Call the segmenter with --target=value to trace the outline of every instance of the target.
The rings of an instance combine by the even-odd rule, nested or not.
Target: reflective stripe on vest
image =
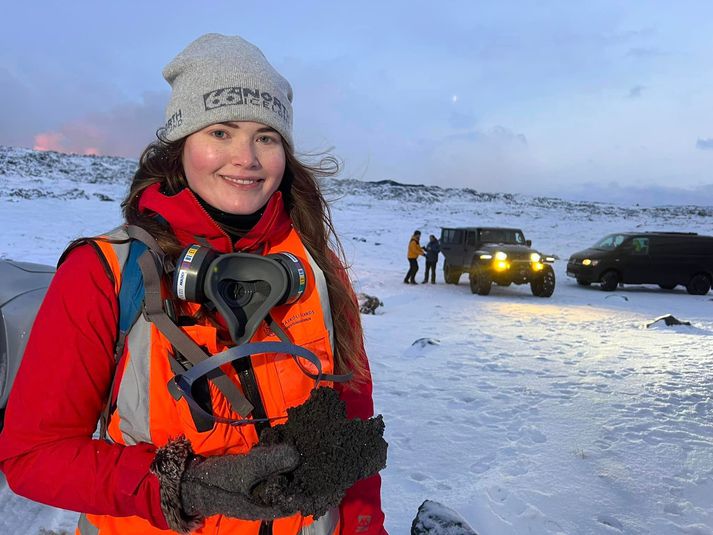
[[[74,535],[98,535],[99,531],[97,527],[90,523],[85,514],[81,514],[79,518],[78,525]]]
[[[122,442],[127,445],[134,445],[141,442],[151,442],[150,421],[150,404],[148,384],[150,380],[150,361],[145,358],[135,358],[138,356],[150,354],[151,333],[152,325],[141,314],[126,339],[127,358],[122,377],[132,377],[131,381],[120,381],[116,410],[119,416],[118,427],[122,437]]]
[[[151,341],[151,325],[141,314],[125,339],[125,347],[128,351],[123,373],[123,377],[133,377],[134,381],[121,381],[116,402],[116,412],[119,416],[109,434],[113,439],[127,445],[134,445],[141,442],[151,442],[149,410],[148,385],[150,379],[149,360],[139,358],[131,358],[132,355],[148,355]],[[104,236],[112,240],[126,240],[125,243],[114,243],[98,240],[98,244],[109,264],[114,272],[117,296],[121,283],[121,274],[129,254],[130,245],[129,236],[123,228],[119,227]],[[117,435],[121,435],[121,440],[117,440]]]
[[[335,535],[338,533],[339,521],[339,508],[333,508],[313,523],[301,529],[300,535]]]
[[[330,346],[332,350],[334,354],[334,346],[333,321],[331,313],[331,309],[328,296],[328,288],[324,274],[306,249],[304,249],[310,265],[314,274],[320,298],[325,325],[329,334]]]
[[[254,426],[235,427],[218,424],[212,429],[201,433],[196,430],[185,400],[175,401],[167,390],[167,383],[173,376],[167,354],[172,350],[170,342],[141,314],[126,337],[123,358],[123,372],[119,371],[116,409],[109,419],[108,436],[116,442],[128,445],[144,442],[160,446],[180,434],[185,434],[198,454],[216,455],[246,453],[258,442]],[[264,254],[288,251],[301,259],[307,273],[308,287],[302,297],[294,304],[274,307],[270,315],[289,335],[295,344],[306,347],[320,358],[324,373],[334,373],[333,344],[333,326],[325,277],[293,229],[282,242],[274,244]],[[303,373],[289,355],[253,355],[253,367],[268,416],[282,424],[287,408],[304,403],[314,383]],[[297,515],[273,521],[273,535],[337,535],[339,523],[339,510],[334,508],[315,522]],[[154,528],[145,520],[135,517],[120,518],[88,514],[90,522],[84,517],[84,529],[95,529],[81,535],[116,535],[126,533],[162,534],[167,532]],[[258,535],[259,523],[216,516],[206,519],[201,534],[229,533],[238,535]],[[112,243],[97,241],[114,274],[118,296],[123,268],[129,253],[130,243]],[[207,323],[182,328],[197,344],[213,355],[227,348],[218,342],[215,327]],[[227,401],[210,382],[209,387],[215,414],[235,417]],[[251,341],[275,341],[279,340],[263,321]],[[128,238],[124,230],[118,229],[105,236],[116,241]]]

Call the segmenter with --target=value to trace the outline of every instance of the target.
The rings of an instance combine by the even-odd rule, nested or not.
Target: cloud
[[[0,123],[0,144],[11,145],[26,145],[28,140],[31,139],[35,125],[41,122],[42,118],[33,103],[41,100],[35,90],[6,68],[0,67],[0,102],[3,102],[2,111],[2,119]]]
[[[446,135],[435,145],[441,145],[449,143],[453,141],[464,141],[486,145],[490,148],[519,147],[526,147],[528,143],[525,135],[520,133],[516,133],[506,127],[499,125],[486,129],[474,129],[464,132],[460,132]]]
[[[398,176],[405,180],[440,185],[444,187],[470,187],[484,191],[497,191],[514,192],[523,188],[532,178],[536,166],[530,153],[526,136],[501,125],[497,125],[489,128],[472,129],[462,132],[449,133],[435,139],[422,139],[416,147],[412,147],[409,157],[401,160],[403,166]]]
[[[37,133],[34,137],[34,149],[39,150],[52,150],[69,153],[112,155],[137,158],[148,143],[154,140],[156,130],[163,123],[163,109],[168,96],[164,93],[145,93],[141,102],[121,104],[106,112],[94,113],[66,122],[56,129]]]
[[[713,184],[701,185],[690,189],[670,186],[650,185],[643,187],[623,185],[615,181],[605,182],[589,182],[550,189],[550,195],[572,200],[582,200],[643,206],[683,205],[706,206],[713,206]]]
[[[639,98],[641,97],[645,88],[645,86],[641,85],[636,85],[629,90],[628,97],[632,99]]]
[[[477,120],[474,115],[461,112],[457,111],[452,111],[449,117],[449,123],[452,128],[461,129],[469,128],[473,128],[477,124]]]
[[[699,138],[696,143],[696,148],[700,150],[713,150],[713,138]]]
[[[658,49],[650,47],[637,47],[628,49],[627,56],[632,57],[637,59],[641,59],[657,57],[663,56],[665,53]]]

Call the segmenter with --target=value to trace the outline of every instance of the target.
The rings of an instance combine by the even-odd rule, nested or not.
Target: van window
[[[441,242],[444,244],[459,244],[463,242],[463,231],[456,229],[443,229]]]
[[[632,240],[632,253],[636,255],[647,255],[649,252],[649,237],[634,237]]]
[[[595,249],[608,250],[612,250],[618,247],[623,243],[626,238],[626,236],[622,234],[613,234],[607,236],[598,242],[592,247]]]

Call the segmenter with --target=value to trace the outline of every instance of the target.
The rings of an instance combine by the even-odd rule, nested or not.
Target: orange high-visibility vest
[[[141,315],[127,335],[122,361],[121,378],[117,377],[118,389],[116,408],[108,421],[108,435],[114,442],[129,445],[145,442],[161,447],[173,438],[183,434],[191,442],[194,452],[205,456],[246,453],[259,441],[253,425],[235,426],[218,423],[206,432],[197,432],[186,399],[174,400],[166,385],[173,376],[168,356],[172,351],[171,342],[152,324]],[[293,228],[281,242],[273,244],[264,254],[289,252],[298,257],[306,269],[307,283],[304,293],[297,302],[272,308],[271,316],[289,335],[293,343],[311,351],[320,359],[323,374],[334,373],[332,318],[324,275],[306,250]],[[250,357],[267,417],[279,419],[273,423],[284,423],[287,409],[305,402],[315,382],[302,372],[291,356],[282,354],[261,354]],[[146,520],[137,516],[115,517],[104,515],[82,514],[75,535],[167,534],[171,532],[154,527]],[[339,530],[339,510],[335,508],[317,520],[299,515],[273,520],[273,535],[336,535]],[[216,515],[206,518],[204,525],[192,533],[199,535],[258,535],[261,523]],[[120,289],[122,271],[128,257],[129,243],[112,243],[97,239],[98,245],[113,273],[117,295]],[[213,355],[228,348],[217,341],[217,329],[208,323],[180,327],[199,345]],[[239,418],[226,399],[213,384],[209,382],[214,414],[229,418]],[[251,341],[280,341],[263,321]],[[122,239],[129,238],[124,230],[120,227],[106,237]],[[241,385],[232,368],[223,365],[223,369],[237,386]],[[312,364],[304,363],[305,367],[316,373]]]

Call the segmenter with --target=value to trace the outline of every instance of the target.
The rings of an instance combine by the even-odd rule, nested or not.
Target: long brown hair
[[[362,352],[363,338],[359,310],[348,277],[344,252],[333,225],[330,209],[319,187],[318,179],[335,175],[339,168],[338,160],[331,156],[326,156],[316,165],[303,164],[293,153],[285,141],[286,168],[280,188],[290,217],[306,248],[324,274],[327,285],[334,330],[335,372],[341,374],[351,372],[357,381],[365,379],[368,374]],[[182,161],[182,156],[185,138],[172,142],[165,141],[159,131],[158,140],[150,144],[142,154],[128,193],[122,204],[123,213],[127,223],[141,226],[151,233],[169,257],[177,258],[183,248],[168,228],[152,218],[138,211],[139,200],[144,190],[152,184],[160,183],[163,194],[172,195],[187,187]]]

